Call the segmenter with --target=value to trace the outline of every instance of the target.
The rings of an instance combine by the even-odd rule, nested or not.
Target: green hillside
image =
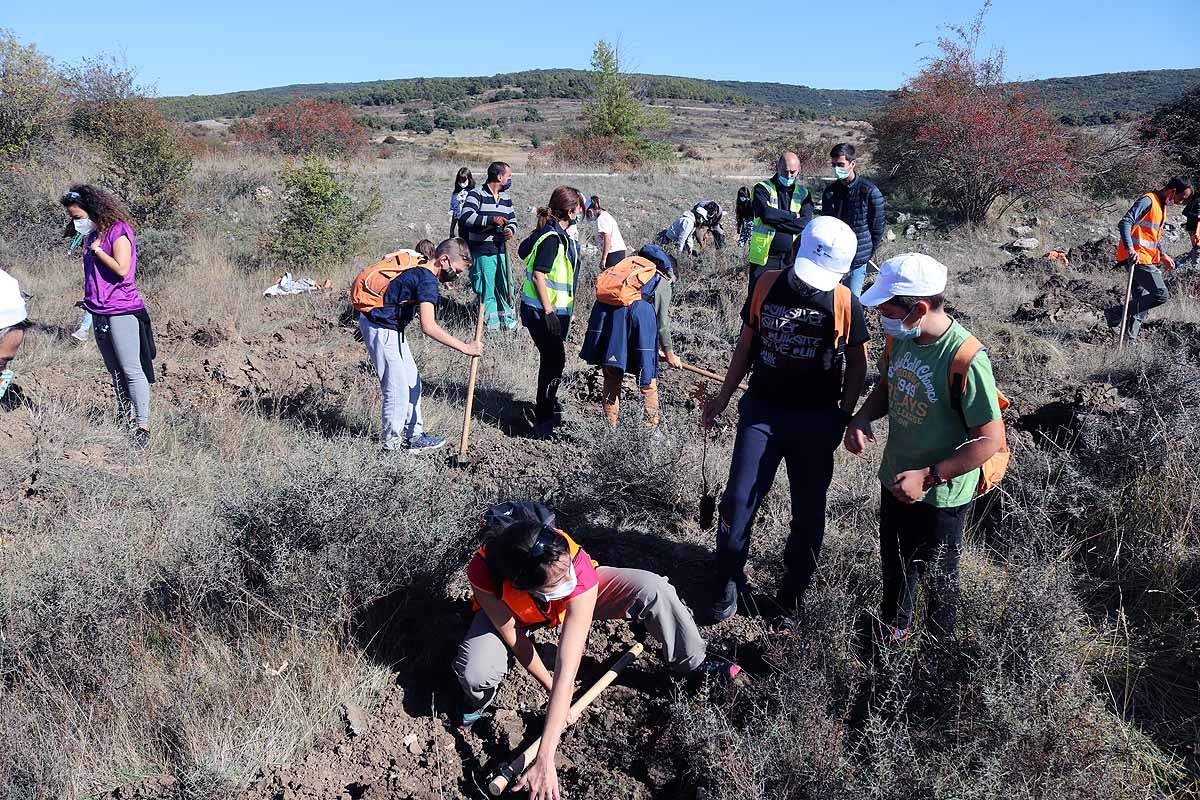
[[[296,97],[317,97],[358,106],[385,106],[427,101],[462,108],[478,103],[519,98],[533,100],[543,98],[584,99],[592,95],[591,72],[577,70],[547,69],[500,74],[488,77],[416,78],[335,84],[301,84],[213,95],[194,95],[162,98],[159,102],[167,115],[184,120],[247,116],[262,108],[285,103]],[[1043,98],[1057,115],[1078,125],[1147,113],[1159,104],[1179,98],[1189,87],[1200,84],[1200,69],[1116,73],[1040,80],[1016,84],[1036,96]],[[668,76],[642,75],[635,76],[644,94],[653,98],[728,104],[764,104],[794,114],[824,117],[862,117],[886,101],[887,90],[816,89],[808,86],[763,82],[717,81]]]

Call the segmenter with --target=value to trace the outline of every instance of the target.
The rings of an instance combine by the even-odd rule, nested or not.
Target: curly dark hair
[[[545,585],[549,577],[549,568],[565,553],[569,552],[568,544],[562,535],[539,522],[522,521],[509,524],[486,542],[486,562],[493,577],[510,581],[519,589],[535,589]]]
[[[92,184],[78,184],[71,187],[63,196],[60,201],[64,208],[76,206],[85,211],[101,235],[102,235],[118,222],[123,221],[131,225],[131,217],[124,205],[112,192]]]

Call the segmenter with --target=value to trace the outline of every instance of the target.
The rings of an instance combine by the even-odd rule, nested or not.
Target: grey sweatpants
[[[1131,340],[1136,340],[1142,324],[1149,316],[1150,311],[1168,302],[1170,295],[1165,283],[1163,272],[1157,265],[1138,265],[1134,271],[1132,293],[1129,315],[1128,332]]]
[[[421,407],[421,381],[410,349],[401,332],[375,325],[365,315],[359,314],[359,327],[371,361],[379,378],[382,394],[382,423],[381,440],[385,449],[398,449],[404,447],[409,439],[419,437],[423,431],[423,421]]]
[[[667,578],[648,571],[628,568],[598,567],[599,584],[594,620],[628,619],[640,622],[652,636],[663,644],[663,658],[674,671],[685,672],[697,669],[706,657],[706,643],[701,637],[691,614]],[[460,647],[454,663],[455,672],[471,706],[478,707],[503,680],[514,659],[485,612],[478,611]]]
[[[140,323],[134,314],[122,314],[108,317],[105,323],[98,319],[94,329],[95,340],[113,384],[117,400],[118,414],[124,418],[129,416],[131,404],[134,425],[148,429],[150,416],[150,388],[148,380],[142,368]]]

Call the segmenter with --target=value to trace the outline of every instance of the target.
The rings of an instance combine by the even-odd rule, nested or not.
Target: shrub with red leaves
[[[977,53],[985,8],[969,27],[951,27],[952,36],[938,39],[940,54],[891,97],[874,121],[877,158],[898,184],[948,209],[964,221],[982,222],[994,204],[1002,200],[1006,208],[1023,200],[1041,201],[1075,188],[1078,178],[1068,153],[1065,131],[1044,106],[1035,103],[1004,81],[1004,56],[1002,50],[980,57]]]
[[[288,104],[260,111],[253,117],[237,126],[236,133],[244,140],[252,143],[269,145],[286,154],[298,155],[352,156],[367,144],[367,132],[355,119],[351,109],[339,103],[323,102],[312,99],[300,99]]]

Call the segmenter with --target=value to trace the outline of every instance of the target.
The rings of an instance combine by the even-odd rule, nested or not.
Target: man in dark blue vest
[[[856,173],[856,150],[852,144],[842,142],[831,149],[830,156],[835,180],[826,187],[822,196],[822,214],[838,217],[853,230],[857,238],[857,250],[844,282],[856,297],[861,294],[868,265],[885,234],[884,199],[879,189],[869,180]]]

